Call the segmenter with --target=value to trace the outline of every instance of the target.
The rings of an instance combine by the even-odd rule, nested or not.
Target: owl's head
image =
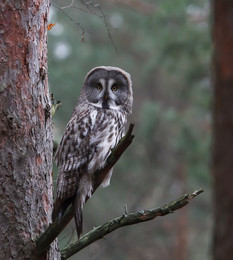
[[[81,95],[88,103],[96,107],[105,109],[122,110],[126,111],[127,113],[131,113],[132,111],[133,96],[132,89],[132,84],[130,74],[123,70],[117,67],[104,66],[100,66],[92,69],[87,75],[84,81],[83,89]]]

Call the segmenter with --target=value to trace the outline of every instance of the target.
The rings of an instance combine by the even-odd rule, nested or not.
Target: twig
[[[134,137],[132,133],[134,126],[133,124],[130,124],[129,129],[124,137],[120,140],[119,144],[115,147],[113,149],[110,155],[107,160],[106,166],[102,169],[94,173],[95,179],[94,178],[93,194],[95,191],[99,186],[102,182],[108,172],[116,163],[120,158],[123,153],[128,147],[132,142]],[[59,223],[57,221],[49,225],[49,226],[45,232],[40,236],[36,243],[36,255],[40,255],[48,249],[50,245],[56,238],[61,232],[69,222],[70,222],[74,215],[72,206],[70,206],[62,218]]]
[[[82,36],[84,36],[85,32],[84,28],[82,27],[80,23],[75,21],[69,14],[65,12],[62,8],[58,6],[53,2],[51,3],[52,5],[53,6],[60,11],[66,16],[67,16],[69,20],[75,24],[78,28],[82,30]]]
[[[61,259],[64,260],[70,257],[81,250],[97,240],[100,239],[108,234],[121,227],[151,220],[159,216],[163,216],[172,213],[177,210],[183,207],[189,203],[189,201],[204,191],[200,189],[190,194],[186,194],[179,198],[161,207],[153,209],[147,210],[143,210],[139,212],[129,214],[120,216],[92,230],[70,245],[64,248],[61,252]]]
[[[74,0],[71,0],[71,4],[61,7],[57,6],[53,1],[51,4],[60,11],[67,16],[70,21],[71,21],[82,30],[81,42],[85,42],[85,33],[86,33],[84,29],[79,22],[76,22],[69,14],[64,11],[64,9],[70,8],[73,9],[77,9],[84,12],[95,15],[101,19],[103,19],[103,21],[105,28],[106,28],[108,37],[115,50],[116,53],[117,51],[117,47],[113,39],[110,28],[111,27],[107,20],[107,18],[100,4],[94,4],[93,1],[85,2],[87,1],[81,0],[80,1],[84,7],[85,6],[87,9],[86,11],[85,9],[78,7],[74,6]]]
[[[107,17],[102,8],[100,4],[99,3],[95,4],[91,1],[87,2],[83,0],[80,0],[81,3],[85,6],[86,6],[87,10],[91,13],[97,16],[101,19],[103,19],[104,24],[107,31],[107,34],[110,41],[114,48],[115,52],[117,52],[117,47],[113,39],[110,28],[111,27],[107,20]],[[98,13],[96,12],[92,7],[97,10],[100,12]]]
[[[60,9],[64,9],[72,7],[72,6],[74,2],[74,0],[72,0],[70,4],[66,6],[60,7]]]
[[[99,10],[102,15],[103,21],[107,30],[108,38],[109,36],[110,41],[112,44],[115,50],[116,53],[117,51],[117,47],[113,39],[111,32],[109,22],[108,24],[106,16],[105,14],[100,6],[97,6]]]

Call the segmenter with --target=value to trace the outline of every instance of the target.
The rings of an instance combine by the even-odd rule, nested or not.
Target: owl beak
[[[108,95],[105,95],[104,99],[105,98],[106,101],[108,99]]]

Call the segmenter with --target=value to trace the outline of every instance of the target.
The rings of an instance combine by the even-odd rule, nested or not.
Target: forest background
[[[134,110],[129,122],[135,123],[135,140],[115,167],[110,187],[98,190],[84,207],[84,232],[124,213],[126,204],[129,212],[161,205],[187,192],[191,192],[200,187],[206,191],[189,206],[169,216],[132,227],[120,229],[85,249],[70,259],[122,259],[205,260],[211,259],[212,228],[213,224],[211,158],[211,101],[212,93],[210,76],[212,48],[211,40],[210,3],[206,0],[180,0],[175,2],[167,0],[156,1],[118,1],[118,5],[112,1],[91,1],[87,4],[83,1],[74,1],[72,6],[68,7],[67,1],[51,1],[49,23],[57,23],[48,33],[48,62],[49,84],[54,97],[62,102],[62,107],[56,112],[53,125],[55,141],[59,142],[75,105],[86,74],[91,68],[101,65],[119,66],[131,74],[134,88]],[[61,248],[76,235],[73,222],[60,237]],[[128,6],[120,3],[127,2]]]

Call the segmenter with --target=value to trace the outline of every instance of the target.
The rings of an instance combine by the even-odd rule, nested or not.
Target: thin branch
[[[71,21],[82,30],[82,33],[81,42],[85,42],[85,34],[86,32],[79,22],[75,22],[75,21],[69,14],[64,11],[64,9],[70,8],[73,9],[77,9],[84,12],[95,15],[96,16],[103,20],[104,25],[107,31],[107,33],[108,37],[116,52],[117,52],[117,47],[113,39],[111,32],[111,27],[107,20],[107,18],[100,4],[96,3],[96,4],[92,1],[87,2],[83,0],[80,0],[81,4],[86,7],[86,10],[82,8],[78,7],[74,5],[74,0],[72,0],[71,4],[61,7],[57,6],[54,2],[51,3],[52,5],[53,6],[66,15],[70,21]]]
[[[62,9],[71,8],[74,2],[74,0],[72,0],[70,4],[66,6],[60,7],[60,9]]]
[[[119,144],[115,147],[113,149],[110,155],[107,160],[106,166],[102,169],[94,173],[95,179],[94,177],[93,194],[95,191],[99,186],[102,182],[105,177],[105,176],[109,171],[116,163],[120,158],[123,153],[129,146],[132,142],[134,137],[132,134],[134,126],[133,124],[130,124],[129,129],[124,137],[120,140]],[[74,214],[72,206],[69,206],[69,207],[64,215],[60,221],[60,222],[57,221],[49,225],[48,229],[40,236],[36,243],[36,255],[40,255],[48,249],[51,243],[52,243],[65,227],[71,220],[72,219]]]
[[[64,260],[70,257],[81,250],[97,240],[102,238],[108,234],[121,227],[135,224],[151,220],[159,216],[163,216],[172,213],[177,210],[183,207],[189,203],[189,201],[204,191],[200,189],[190,194],[186,194],[179,198],[161,207],[153,209],[147,210],[143,210],[139,212],[129,214],[120,216],[92,230],[70,245],[65,248],[61,251],[61,259]]]
[[[115,50],[116,53],[117,51],[117,47],[112,37],[112,36],[109,23],[108,22],[105,14],[100,6],[98,6],[98,8],[102,15],[103,21],[107,30],[107,33],[110,40]]]
[[[60,11],[66,16],[67,16],[69,20],[75,24],[78,28],[82,30],[82,36],[84,36],[85,32],[84,28],[83,28],[79,22],[77,22],[67,13],[60,7],[58,6],[53,2],[51,2],[51,5]]]
[[[104,24],[107,31],[107,34],[109,39],[115,50],[116,53],[117,51],[117,47],[113,39],[111,32],[111,27],[107,20],[107,17],[102,8],[100,4],[98,3],[93,3],[93,1],[85,2],[87,1],[81,0],[79,1],[86,7],[89,12],[97,16],[101,19],[103,19]],[[99,11],[99,13],[96,12],[93,8]]]
[[[87,1],[81,0],[80,1],[82,4],[83,5],[86,7],[89,12],[90,13],[94,14],[98,16],[100,15],[98,14],[94,11],[92,7],[94,7],[95,10],[95,6],[93,2],[94,1],[85,2]]]

